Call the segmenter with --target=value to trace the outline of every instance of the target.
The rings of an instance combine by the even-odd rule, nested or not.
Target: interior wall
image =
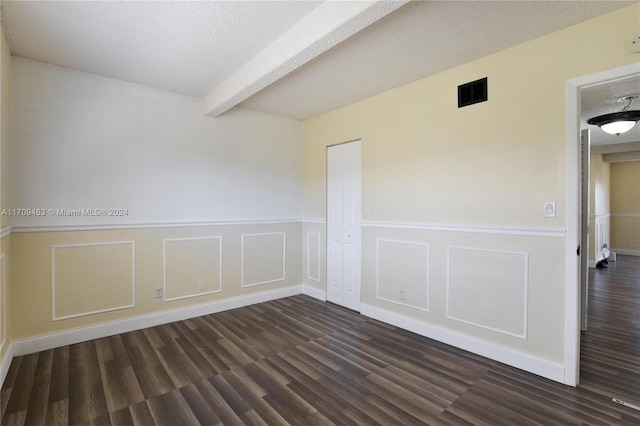
[[[97,209],[127,209],[126,216],[66,216],[61,214],[15,217],[14,226],[190,222],[237,219],[284,219],[299,218],[301,214],[300,175],[301,129],[299,121],[240,108],[215,119],[203,116],[201,100],[20,58],[14,60],[12,136],[12,199],[15,206],[58,210]]]
[[[602,249],[605,244],[610,248],[610,222],[611,218],[610,209],[610,163],[604,163],[602,154],[595,154],[590,156],[590,164],[589,205],[589,263],[591,267],[595,267],[596,262],[603,258]]]
[[[13,207],[36,209],[36,215],[14,217],[12,235],[12,337],[14,341],[108,322],[228,300],[299,286],[302,282],[301,163],[301,122],[239,107],[216,119],[203,116],[201,100],[95,75],[75,71],[20,58],[13,59],[11,177]]]
[[[640,161],[621,162],[611,163],[611,245],[614,252],[640,256]]]
[[[0,27],[0,212],[4,211],[10,207],[9,168],[10,120],[11,64],[12,58],[2,29]],[[9,297],[9,288],[8,283],[10,276],[10,238],[5,231],[10,224],[11,217],[7,214],[0,214],[0,366],[4,366],[3,362],[11,336],[9,323],[10,315],[10,307],[7,301]],[[0,368],[0,383],[4,377],[5,370]]]
[[[362,139],[362,205],[370,206],[371,216],[363,216],[363,313],[405,325],[411,329],[560,381],[564,380],[566,199],[565,88],[568,79],[638,61],[638,55],[626,50],[627,43],[637,32],[638,4],[603,16],[381,94],[304,122],[303,191],[305,225],[324,236],[326,185],[326,146],[355,139]],[[457,109],[457,86],[488,76],[488,102]],[[556,201],[556,217],[544,217],[544,202]],[[407,256],[396,256],[400,248]]]

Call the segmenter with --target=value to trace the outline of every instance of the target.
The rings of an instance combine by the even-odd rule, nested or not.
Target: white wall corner
[[[302,286],[302,294],[306,295],[319,300],[322,301],[326,301],[326,291],[304,284]]]

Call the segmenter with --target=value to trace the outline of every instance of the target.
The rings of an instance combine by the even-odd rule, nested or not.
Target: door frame
[[[583,76],[567,79],[565,89],[566,111],[565,118],[566,140],[566,228],[565,251],[565,346],[564,350],[565,384],[575,386],[579,383],[580,361],[580,277],[576,257],[576,251],[579,243],[581,218],[579,202],[580,192],[580,114],[581,106],[580,92],[582,88],[606,82],[639,74],[640,70],[640,61],[631,64]]]
[[[591,247],[589,245],[589,236],[590,232],[589,225],[589,195],[591,190],[590,183],[590,129],[584,129],[580,131],[580,174],[581,178],[580,187],[580,227],[579,242],[580,250],[579,254],[580,296],[580,331],[587,331],[588,300],[589,268],[589,259]]]

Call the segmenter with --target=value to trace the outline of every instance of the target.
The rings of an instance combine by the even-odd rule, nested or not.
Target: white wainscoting
[[[309,231],[307,234],[307,277],[312,280],[320,282],[321,280],[320,276],[321,254],[321,236],[319,232],[313,232]]]
[[[221,236],[208,236],[204,237],[180,238],[163,239],[163,299],[165,302],[178,300],[222,292],[223,279],[222,272],[223,244]],[[176,254],[173,262],[182,262],[183,268],[188,270],[187,274],[194,275],[193,279],[196,280],[196,277],[206,277],[217,280],[217,283],[210,284],[207,279],[207,288],[203,289],[198,289],[197,292],[171,297],[166,296],[171,293],[170,288],[172,281],[168,273],[168,267],[172,257],[171,250],[168,246],[179,244],[202,246],[202,243],[210,240],[216,242],[209,249],[215,248],[218,252],[212,251],[205,256],[209,262],[200,262],[200,264],[195,264],[193,256],[186,256],[180,260]],[[207,249],[204,247],[196,247],[202,250]],[[173,285],[180,286],[180,283],[173,283]]]
[[[596,263],[604,258],[603,249],[605,246],[610,247],[610,221],[611,215],[590,215],[594,220],[594,226],[593,230],[594,234],[594,246],[592,250],[594,257],[594,264],[589,266],[594,268]]]
[[[446,318],[522,339],[527,339],[529,263],[528,253],[471,247],[447,246]],[[481,288],[477,283],[482,283]]]
[[[428,312],[429,308],[429,244],[420,242],[384,239],[377,239],[376,244],[376,297],[381,300],[400,305]],[[398,271],[402,271],[400,276]]]
[[[52,321],[56,321],[135,307],[136,303],[136,251],[135,241],[118,241],[114,242],[106,242],[82,244],[67,244],[51,246],[51,317]],[[97,253],[97,258],[91,258],[90,254],[92,250],[99,247],[115,248],[124,245],[131,245],[131,258],[130,271],[125,275],[132,278],[127,284],[131,292],[131,298],[124,304],[99,307],[85,311],[71,312],[58,316],[58,310],[57,296],[62,292],[67,293],[62,299],[69,299],[71,294],[76,298],[82,298],[82,305],[99,305],[114,296],[113,284],[117,281],[121,281],[120,268],[114,268],[106,265],[105,253]],[[77,251],[79,256],[73,267],[65,266],[65,271],[69,272],[73,271],[74,279],[73,292],[63,288],[66,283],[64,277],[58,279],[57,274],[62,268],[58,263],[59,257],[56,253],[65,251]],[[108,273],[113,274],[109,284],[96,291],[96,282],[104,281]],[[79,271],[87,275],[83,286],[77,286]],[[71,259],[66,259],[71,263]],[[89,270],[91,266],[94,270]]]
[[[278,232],[274,233],[242,234],[241,279],[241,287],[248,287],[266,284],[286,280],[286,236],[285,232]]]

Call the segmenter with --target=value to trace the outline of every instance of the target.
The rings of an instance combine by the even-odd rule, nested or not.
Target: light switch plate
[[[549,202],[545,202],[544,205],[544,217],[548,218],[552,218],[556,217],[556,203],[555,201],[551,201]]]

